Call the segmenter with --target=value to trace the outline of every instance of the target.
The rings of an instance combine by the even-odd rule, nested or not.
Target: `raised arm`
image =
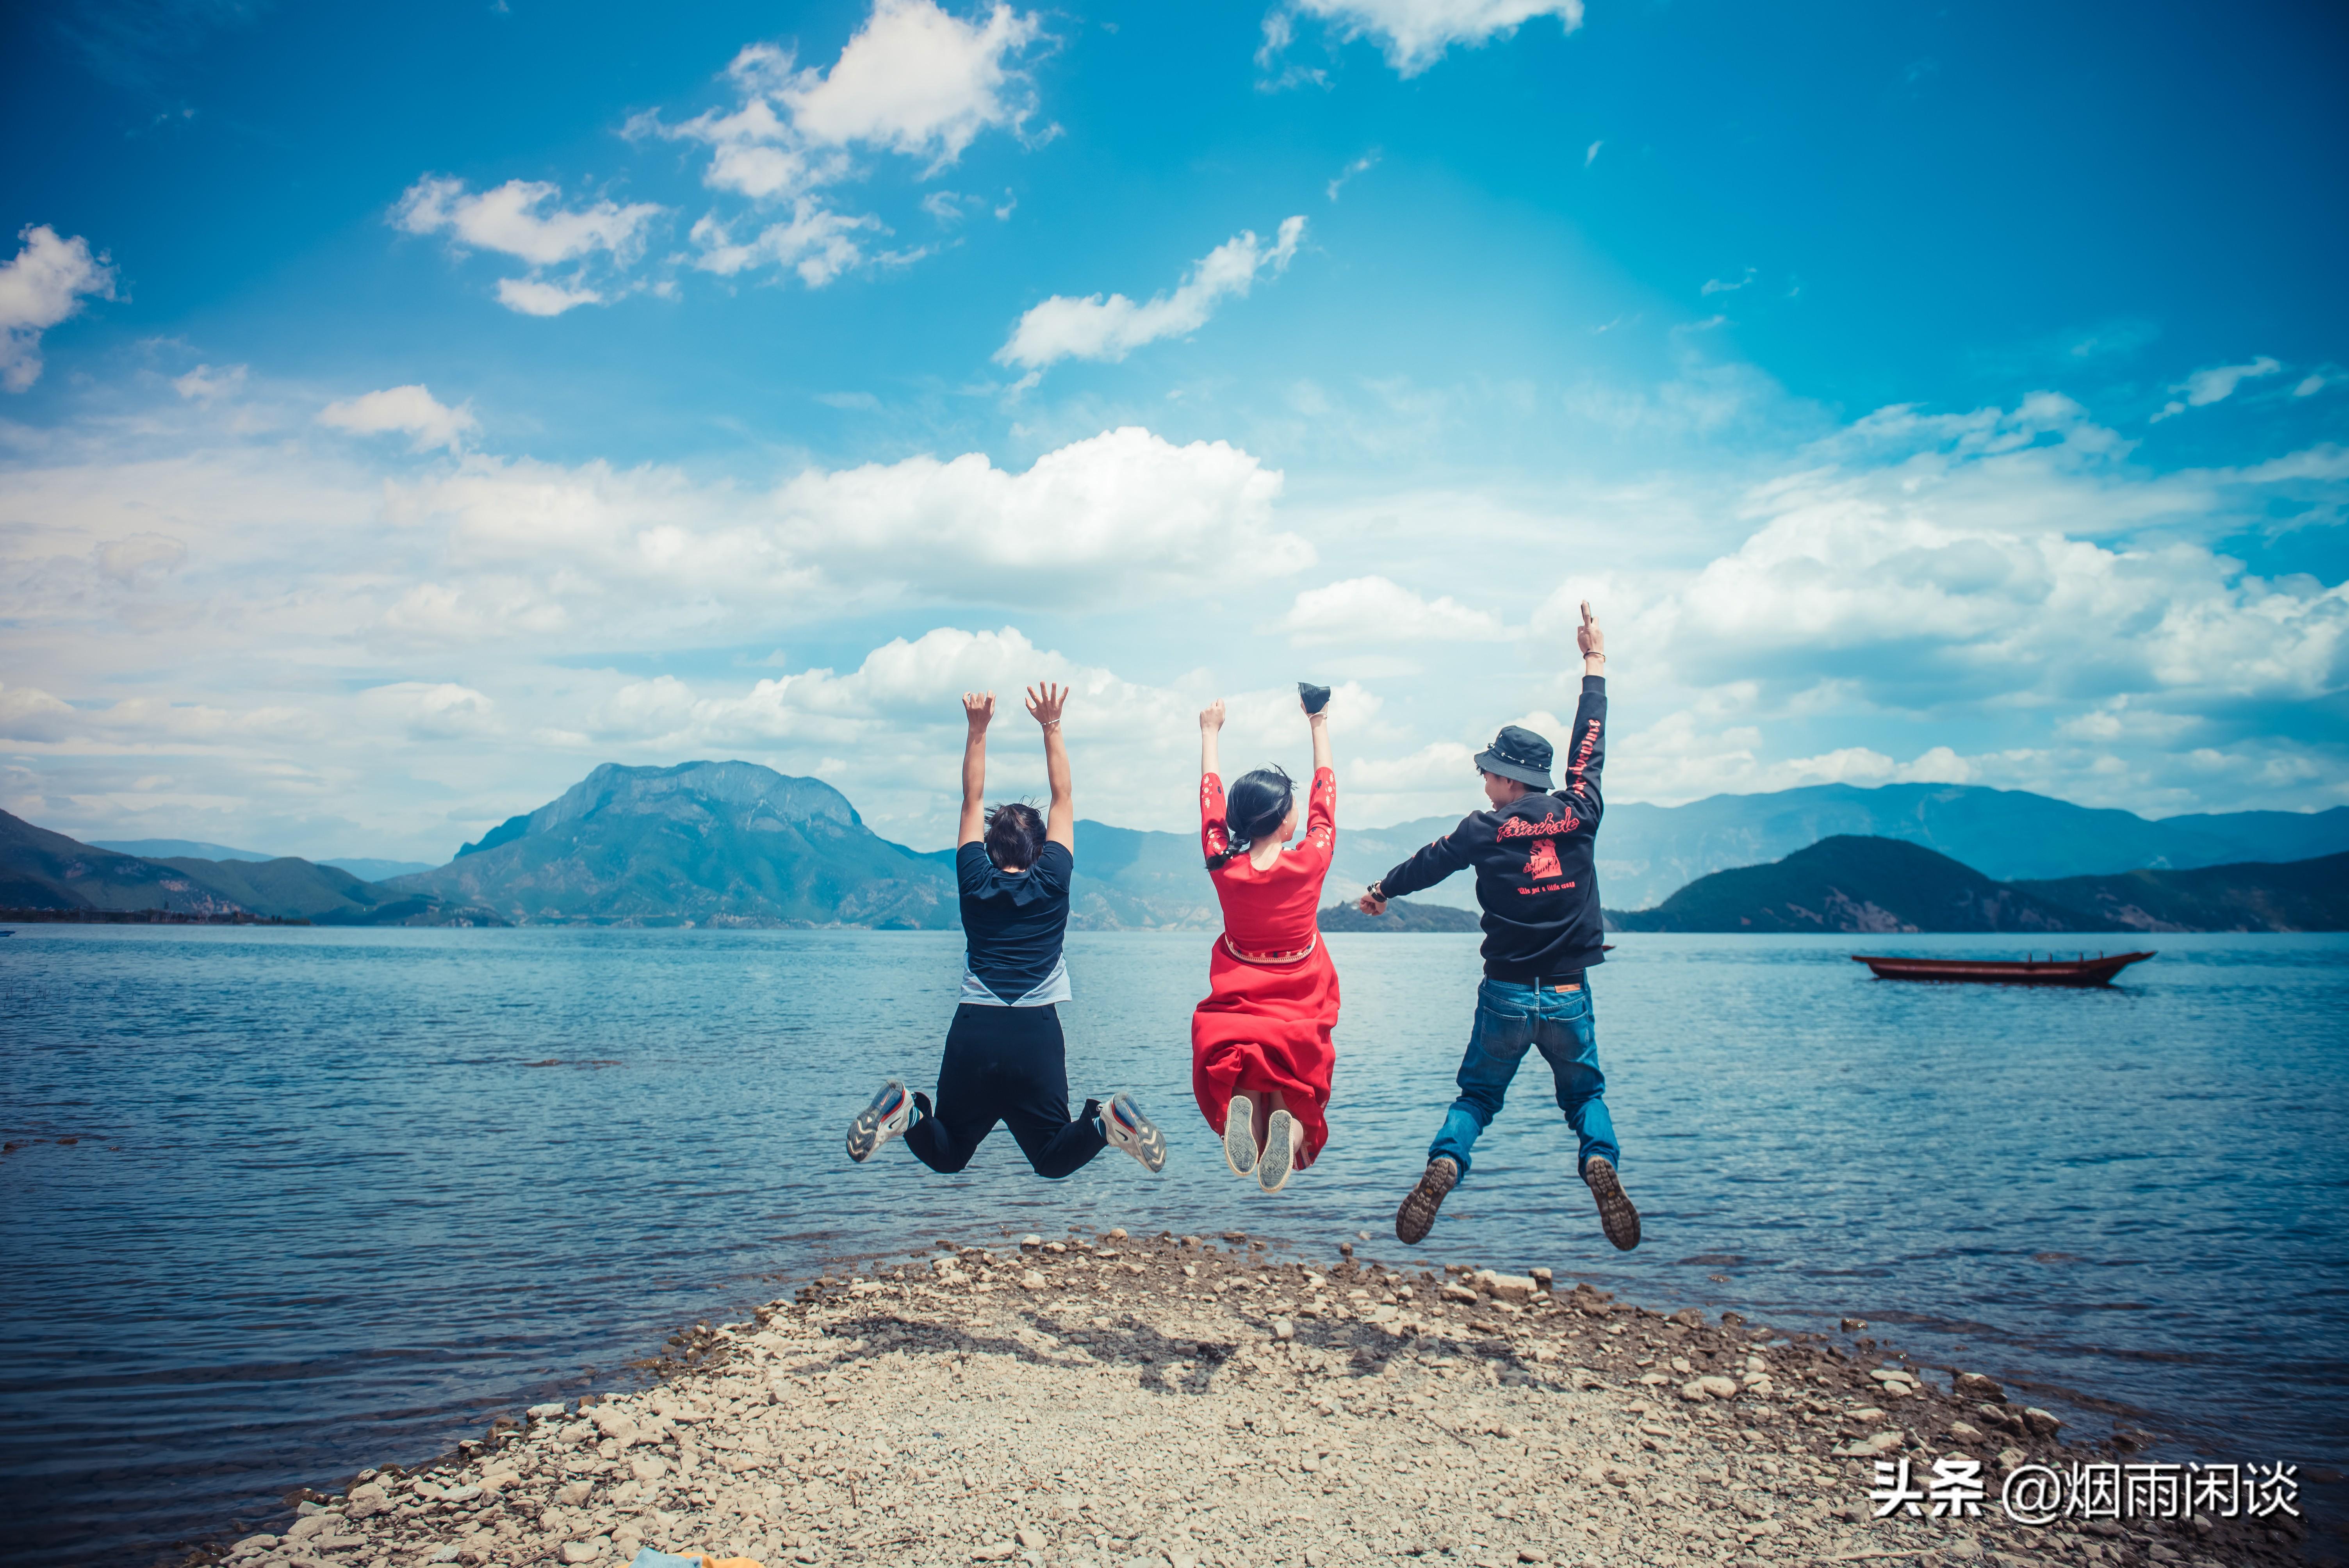
[[[1073,802],[1071,768],[1061,723],[1070,688],[1047,682],[1027,690],[1026,707],[1041,726],[1050,797],[1047,820],[1046,841],[1056,843],[1073,853]]]
[[[1326,707],[1321,711],[1308,714],[1311,740],[1313,763],[1316,772],[1326,769],[1334,771],[1333,756],[1328,730],[1328,711]]]
[[[1584,831],[1595,832],[1604,809],[1600,782],[1604,760],[1604,738],[1607,701],[1604,676],[1607,668],[1604,635],[1588,602],[1581,603],[1582,623],[1576,636],[1583,656],[1584,677],[1575,718],[1563,756],[1565,780],[1556,794],[1569,803]]]
[[[1225,721],[1226,706],[1222,699],[1217,699],[1199,714],[1201,735],[1201,772],[1203,777],[1219,775],[1219,732]]]
[[[963,798],[957,846],[982,841],[984,835],[984,800],[986,772],[986,733],[996,706],[994,693],[965,693],[961,696],[968,727],[962,769]]]

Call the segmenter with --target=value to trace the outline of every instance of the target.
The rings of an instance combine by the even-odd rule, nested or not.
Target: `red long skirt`
[[[1221,1136],[1231,1096],[1240,1090],[1260,1095],[1278,1088],[1305,1132],[1299,1169],[1311,1165],[1328,1139],[1326,1117],[1335,1058],[1332,1032],[1340,1009],[1340,981],[1323,942],[1306,958],[1283,965],[1255,965],[1232,957],[1218,936],[1213,948],[1210,969],[1211,995],[1195,1009],[1192,1029],[1195,1097],[1207,1123]]]

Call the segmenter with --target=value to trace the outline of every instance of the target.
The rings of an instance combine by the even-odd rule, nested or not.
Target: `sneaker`
[[[1129,1153],[1153,1173],[1161,1172],[1167,1160],[1167,1145],[1164,1133],[1142,1112],[1128,1094],[1115,1093],[1100,1111],[1102,1128],[1110,1144]]]
[[[886,1141],[904,1133],[915,1119],[915,1102],[901,1081],[889,1078],[863,1112],[853,1122],[846,1138],[846,1150],[853,1161],[864,1162]]]
[[[1636,1248],[1641,1236],[1639,1212],[1623,1191],[1612,1163],[1603,1157],[1593,1156],[1585,1163],[1583,1177],[1595,1197],[1604,1233],[1616,1249],[1629,1251]]]
[[[1286,1109],[1276,1109],[1269,1116],[1265,1145],[1256,1165],[1255,1175],[1263,1192],[1269,1194],[1279,1192],[1294,1171],[1303,1140],[1302,1124]]]
[[[1254,1097],[1246,1093],[1237,1093],[1229,1100],[1223,1142],[1227,1163],[1235,1175],[1245,1178],[1252,1174],[1259,1159],[1253,1129],[1255,1108]]]
[[[1419,1181],[1400,1205],[1395,1216],[1395,1233],[1403,1243],[1415,1245],[1425,1238],[1444,1201],[1457,1183],[1460,1174],[1457,1163],[1449,1157],[1437,1157],[1429,1161]]]

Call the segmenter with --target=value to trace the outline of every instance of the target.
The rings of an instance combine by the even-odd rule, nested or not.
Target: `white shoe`
[[[1227,1164],[1235,1175],[1245,1178],[1252,1174],[1259,1160],[1254,1135],[1255,1099],[1252,1095],[1243,1092],[1234,1094],[1229,1102],[1223,1140]]]
[[[1144,1115],[1128,1094],[1115,1093],[1099,1110],[1107,1142],[1129,1153],[1154,1174],[1163,1170],[1167,1159],[1167,1144],[1164,1133]]]
[[[1301,1123],[1286,1109],[1277,1109],[1270,1114],[1265,1145],[1257,1163],[1255,1173],[1262,1191],[1268,1195],[1280,1191],[1295,1171],[1295,1162],[1300,1151],[1303,1134]]]
[[[854,1161],[864,1162],[886,1141],[904,1133],[911,1124],[915,1114],[914,1100],[901,1081],[888,1078],[865,1109],[853,1122],[846,1138],[847,1153]]]

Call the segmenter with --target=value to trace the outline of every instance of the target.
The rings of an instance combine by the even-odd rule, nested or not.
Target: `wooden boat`
[[[2083,954],[2070,961],[2051,954],[2045,961],[2027,956],[2024,961],[1951,960],[1861,954],[1851,955],[1854,962],[1866,964],[1879,979],[1984,983],[2082,987],[2108,985],[2124,967],[2157,955],[2151,950],[2108,956],[2101,954],[2092,958]]]

